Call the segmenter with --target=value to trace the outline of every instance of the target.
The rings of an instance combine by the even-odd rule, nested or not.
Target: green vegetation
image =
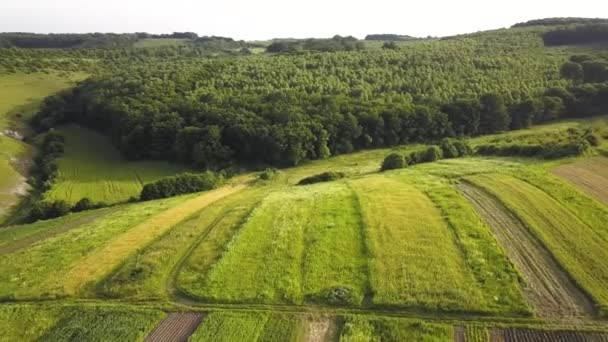
[[[86,197],[95,202],[103,202],[109,204],[125,201],[132,197],[138,197],[144,184],[158,180],[165,177],[187,171],[185,167],[175,164],[154,161],[136,162],[130,162],[124,159],[107,138],[89,129],[74,125],[60,127],[55,131],[65,138],[65,150],[63,155],[57,160],[58,174],[54,183],[49,191],[44,194],[44,199],[49,201],[60,200],[73,204]]]
[[[69,310],[64,317],[56,326],[45,334],[41,339],[51,341],[105,341],[109,342],[116,341],[143,341],[145,337],[163,317],[163,313],[159,311],[130,309],[130,310],[111,309],[101,308],[85,308]]]
[[[339,179],[344,178],[345,174],[340,172],[325,172],[323,173],[311,176],[301,179],[298,183],[298,185],[306,185],[323,182],[327,182],[339,180]]]
[[[222,177],[211,172],[207,172],[199,174],[185,173],[167,177],[161,179],[152,183],[149,183],[143,186],[140,196],[140,200],[148,200],[172,197],[180,195],[209,190],[217,187],[222,181]]]
[[[490,335],[488,329],[484,327],[474,326],[468,325],[467,327],[466,325],[465,335],[465,339],[466,341],[475,342],[489,342],[490,340]]]
[[[191,336],[191,341],[196,342],[222,342],[245,341],[257,341],[262,334],[266,323],[269,318],[267,314],[257,313],[233,313],[213,312],[206,317],[203,323],[195,333]]]
[[[583,221],[574,213],[537,187],[512,177],[501,175],[489,174],[470,177],[466,179],[482,187],[497,197],[523,221],[529,228],[549,249],[563,267],[572,275],[575,280],[593,299],[605,315],[608,304],[608,293],[603,285],[608,279],[608,275],[602,261],[608,260],[608,253],[602,244],[608,240],[608,232],[604,224],[608,219],[608,210],[603,209],[603,219],[593,222],[588,220]]]
[[[386,318],[382,319],[378,318],[347,317],[340,338],[340,342],[384,341],[419,341],[423,342],[448,341],[453,341],[453,334],[451,326],[439,324],[431,324],[419,321]]]
[[[63,314],[63,310],[55,307],[48,307],[29,305],[4,305],[0,307],[0,330],[2,333],[0,340],[5,341],[34,341],[38,340],[48,331],[59,322]]]

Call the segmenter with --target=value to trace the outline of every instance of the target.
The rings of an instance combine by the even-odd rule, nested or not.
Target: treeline
[[[526,22],[518,23],[511,27],[518,27],[541,26],[554,26],[563,25],[584,24],[608,23],[608,19],[598,18],[588,18],[566,17],[560,18],[548,18],[532,20]]]
[[[407,35],[387,34],[370,34],[365,37],[365,40],[372,41],[408,41],[420,39],[422,38],[419,38]]]
[[[170,34],[152,34],[144,32],[137,32],[136,35],[138,39],[190,39],[194,40],[199,38],[198,34],[193,32],[174,32]]]
[[[209,190],[217,187],[223,181],[223,177],[221,175],[210,172],[206,172],[201,174],[185,173],[163,178],[155,182],[144,185],[140,195],[140,200],[145,201],[170,197]]]
[[[365,44],[356,38],[351,36],[347,37],[342,37],[337,35],[330,39],[317,39],[295,40],[279,40],[272,43],[267,47],[266,51],[272,53],[284,53],[288,52],[290,53],[302,51],[334,52],[339,51],[356,51],[365,49]]]
[[[569,45],[584,44],[603,43],[608,42],[608,23],[601,23],[597,24],[578,25],[560,28],[552,31],[549,31],[543,34],[543,38],[545,45],[550,46]]]
[[[0,33],[0,48],[53,48],[57,49],[76,48],[113,48],[130,46],[138,40],[137,34],[92,33],[82,34],[46,34],[24,33]]]
[[[543,53],[540,37],[535,33],[515,32],[478,37],[419,43],[401,51],[384,50],[322,54],[259,56],[237,59],[207,59],[145,60],[135,63],[116,64],[111,75],[88,80],[69,93],[46,99],[32,123],[40,132],[65,122],[75,121],[108,134],[127,157],[134,159],[170,159],[192,164],[198,168],[221,169],[234,163],[262,163],[274,165],[296,165],[305,160],[316,159],[361,149],[417,142],[435,141],[448,136],[471,136],[527,127],[531,124],[563,117],[566,113],[564,100],[558,95],[568,91],[559,73],[563,57]]]

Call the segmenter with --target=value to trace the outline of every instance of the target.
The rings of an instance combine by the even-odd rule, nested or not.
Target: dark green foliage
[[[481,96],[480,101],[481,110],[480,113],[480,117],[479,132],[482,134],[489,134],[508,130],[511,119],[506,107],[504,99],[502,95],[497,93],[488,93]]]
[[[275,168],[268,168],[259,174],[258,178],[261,180],[271,180],[275,178],[279,173],[279,170]]]
[[[389,41],[391,42],[385,42],[382,47],[384,49],[395,50],[399,49],[399,46],[393,41]]]
[[[518,27],[541,26],[553,26],[564,25],[581,24],[604,23],[608,23],[608,19],[596,18],[587,18],[567,17],[559,18],[548,18],[531,20],[526,22],[520,23],[513,25],[513,27]]]
[[[282,40],[276,41],[269,45],[266,51],[272,53],[296,52],[304,50],[309,51],[327,52],[363,50],[365,47],[362,42],[353,37],[342,37],[337,35],[330,39],[317,39],[295,40]]]
[[[563,78],[570,79],[577,81],[583,79],[583,68],[580,63],[572,62],[568,62],[563,65],[562,66],[560,71]]]
[[[460,156],[459,152],[454,143],[452,139],[446,138],[442,140],[441,141],[439,145],[442,151],[442,153],[443,157],[447,159],[452,158],[456,158]]]
[[[527,128],[531,126],[534,119],[539,121],[541,109],[543,108],[543,104],[540,100],[536,99],[528,99],[514,105],[511,110],[512,116],[511,125],[511,129],[522,129]]]
[[[392,153],[388,155],[387,155],[383,161],[381,165],[381,171],[383,171],[403,168],[407,166],[408,164],[407,160],[406,159],[402,154],[398,153]]]
[[[587,44],[591,43],[608,42],[608,23],[605,19],[602,23],[584,24],[558,28],[558,29],[544,33],[543,38],[545,45],[551,46],[564,45]]]
[[[345,174],[341,172],[326,172],[319,174],[308,177],[301,179],[298,183],[298,185],[307,185],[322,182],[327,182],[334,181],[339,179],[344,178]]]
[[[111,48],[131,46],[137,39],[137,34],[131,34],[96,33],[80,34],[47,34],[25,33],[0,33],[1,44],[5,47],[28,48]]]
[[[420,163],[433,162],[443,158],[442,149],[438,146],[433,145],[428,148],[424,150],[418,151],[412,153],[409,158],[410,164],[416,164]]]
[[[583,76],[585,82],[601,82],[608,81],[608,62],[604,60],[590,60],[582,62]]]
[[[36,203],[31,207],[29,218],[35,221],[38,220],[44,220],[61,217],[66,215],[70,213],[71,209],[70,205],[66,202],[61,200],[57,200],[52,202],[42,201]]]
[[[416,37],[406,35],[388,34],[370,34],[365,37],[365,40],[372,41],[407,41],[421,39]]]
[[[179,195],[203,191],[212,189],[218,186],[222,180],[219,176],[211,172],[199,173],[201,174],[184,173],[179,175],[163,178],[155,182],[144,185],[139,198],[143,201],[171,197]]]
[[[76,203],[72,209],[73,212],[79,212],[92,209],[96,207],[95,206],[91,199],[85,197],[80,200]]]

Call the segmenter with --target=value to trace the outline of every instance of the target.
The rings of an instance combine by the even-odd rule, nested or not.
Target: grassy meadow
[[[30,187],[26,184],[27,170],[34,152],[31,146],[11,136],[8,131],[18,132],[21,136],[32,134],[31,130],[27,124],[27,120],[36,110],[43,99],[48,96],[68,88],[77,81],[83,79],[85,75],[77,73],[71,74],[41,73],[24,74],[16,73],[17,74],[0,75],[0,127],[0,225],[5,220],[11,209],[19,202],[19,198],[27,193]]]
[[[138,197],[144,184],[155,181],[161,178],[190,170],[184,166],[166,162],[144,161],[133,162],[127,161],[111,143],[108,138],[90,129],[75,125],[68,125],[58,128],[57,132],[63,135],[65,139],[65,152],[58,160],[58,177],[50,190],[44,194],[45,199],[52,200],[64,200],[72,204],[87,196],[94,202],[115,203],[127,200],[132,197]]]

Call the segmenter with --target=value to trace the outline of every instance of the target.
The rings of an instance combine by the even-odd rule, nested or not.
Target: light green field
[[[6,342],[19,341],[37,341],[61,320],[63,313],[62,309],[55,307],[27,306],[12,305],[0,306],[0,330],[2,333],[0,336],[0,341]]]
[[[44,194],[44,198],[50,200],[64,200],[72,204],[87,196],[94,202],[115,203],[127,200],[131,197],[138,197],[144,184],[155,181],[161,178],[190,170],[184,166],[163,162],[146,161],[138,162],[128,162],[113,146],[108,138],[92,130],[76,125],[68,125],[56,129],[65,137],[65,154],[58,160],[59,172],[55,183],[49,191]]]
[[[528,183],[513,177],[494,174],[488,174],[466,178],[496,196],[523,221],[534,234],[545,244],[560,263],[573,277],[579,285],[589,293],[595,302],[605,311],[608,306],[608,290],[605,285],[608,281],[608,269],[605,263],[608,258],[608,250],[606,246],[608,239],[608,211],[605,211],[604,220],[594,225],[584,222],[567,207],[562,206],[558,201],[540,189]]]
[[[264,327],[269,318],[267,314],[233,313],[214,312],[207,316],[197,331],[191,336],[190,341],[195,342],[226,342],[241,341],[245,342],[252,341],[257,341],[263,332]]]
[[[365,263],[360,233],[359,219],[354,206],[352,192],[342,183],[335,183],[296,188],[270,193],[251,214],[247,221],[228,245],[222,257],[210,270],[200,290],[194,288],[187,291],[195,295],[215,301],[234,302],[240,301],[270,303],[302,303],[305,298],[323,298],[326,303],[334,289],[346,289],[348,293],[345,303],[360,304],[365,290]]]
[[[40,73],[26,74],[16,73],[18,74],[0,75],[0,125],[0,224],[2,224],[10,210],[19,200],[20,196],[26,194],[29,188],[27,184],[25,174],[33,154],[32,148],[28,145],[5,135],[5,130],[17,131],[22,135],[31,133],[31,129],[27,126],[26,121],[38,107],[41,101],[46,97],[69,87],[77,81],[84,78],[84,74],[59,75],[55,73],[44,74]]]

